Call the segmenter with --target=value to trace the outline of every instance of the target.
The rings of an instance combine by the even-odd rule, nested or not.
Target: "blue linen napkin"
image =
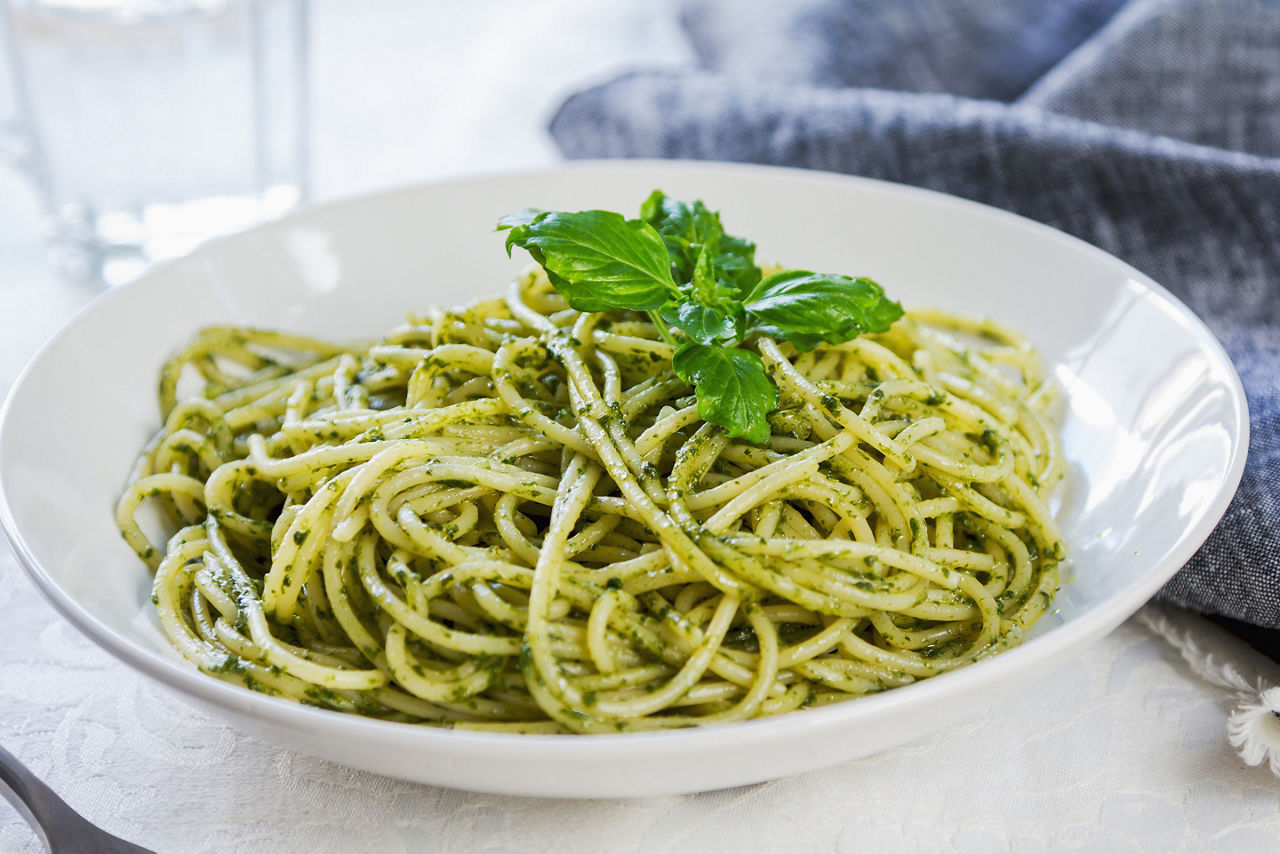
[[[816,168],[919,185],[1005,208],[1072,233],[1126,260],[1167,286],[1207,323],[1233,357],[1252,410],[1249,461],[1239,491],[1212,537],[1159,595],[1170,603],[1268,628],[1280,626],[1280,0],[900,0],[891,4],[877,0],[686,0],[681,18],[705,69],[630,74],[570,97],[551,122],[552,135],[570,158],[650,157],[739,161]]]

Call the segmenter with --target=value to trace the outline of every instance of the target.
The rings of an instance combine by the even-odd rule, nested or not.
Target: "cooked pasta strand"
[[[1046,500],[1064,465],[1046,405],[1054,395],[1031,347],[1016,333],[996,324],[928,310],[910,313],[888,332],[798,354],[785,341],[752,340],[782,392],[767,445],[751,445],[700,419],[691,389],[671,371],[672,348],[641,313],[575,313],[537,270],[521,277],[504,297],[428,314],[367,347],[343,347],[281,333],[221,327],[204,330],[161,370],[162,432],[144,449],[116,510],[123,538],[155,572],[153,589],[159,620],[175,646],[201,670],[251,688],[346,712],[446,726],[524,733],[604,733],[724,723],[882,691],[953,669],[1016,643],[1053,600],[1066,551]],[[163,547],[152,539],[165,524],[178,530]]]

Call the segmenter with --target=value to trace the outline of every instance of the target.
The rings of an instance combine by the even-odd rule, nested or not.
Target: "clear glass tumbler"
[[[309,167],[308,0],[0,0],[0,35],[12,113],[3,126],[9,153],[32,179],[49,220],[51,260],[65,274],[100,277],[110,285],[130,279],[152,262],[184,253],[203,240],[282,213],[306,198]]]

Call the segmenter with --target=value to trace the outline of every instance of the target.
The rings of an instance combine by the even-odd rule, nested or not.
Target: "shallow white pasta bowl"
[[[1248,416],[1240,382],[1218,342],[1190,312],[1150,278],[1083,242],[1010,214],[935,193],[829,174],[737,165],[625,163],[595,164],[416,187],[319,207],[208,246],[92,303],[37,355],[10,393],[0,425],[0,520],[29,576],[65,617],[121,660],[272,740],[342,763],[411,780],[482,791],[569,797],[635,796],[714,789],[784,776],[879,751],[965,718],[1110,630],[1140,607],[1194,553],[1223,513],[1243,471]],[[1056,512],[1073,559],[1060,597],[1023,646],[952,673],[853,702],[739,724],[673,732],[574,737],[461,732],[364,719],[264,696],[201,674],[171,650],[151,612],[149,574],[117,534],[112,511],[136,453],[160,422],[154,392],[161,362],[201,325],[242,322],[340,339],[372,338],[430,304],[448,305],[500,290],[524,262],[507,259],[493,225],[500,215],[524,207],[635,210],[654,187],[719,208],[729,231],[756,239],[762,259],[815,270],[872,276],[907,306],[932,305],[993,316],[1027,332],[1064,391],[1063,437],[1069,468]]]

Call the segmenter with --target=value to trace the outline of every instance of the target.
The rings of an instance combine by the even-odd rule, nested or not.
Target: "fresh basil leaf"
[[[695,388],[699,415],[705,420],[723,426],[730,437],[743,438],[758,444],[766,443],[771,431],[765,416],[779,405],[779,392],[767,374],[762,358],[752,351],[720,345],[708,345],[689,340],[681,345],[674,354],[672,364],[677,375]]]
[[[705,344],[735,342],[741,338],[745,328],[745,314],[740,302],[730,299],[719,285],[716,278],[715,255],[719,237],[714,235],[702,248],[695,267],[692,282],[680,288],[685,300],[677,303],[667,303],[660,311],[660,315],[670,326],[681,330],[693,340]]]
[[[718,213],[708,209],[702,201],[686,202],[673,199],[655,189],[641,207],[641,219],[651,224],[662,237],[670,255],[675,277],[683,283],[694,278],[697,263],[703,247],[717,241],[718,247],[712,259],[717,273],[717,280],[728,287],[727,297],[739,299],[760,280],[761,274],[754,262],[755,243],[725,233]]]
[[[762,272],[754,262],[755,243],[726,235],[721,241],[721,251],[716,261],[722,272],[722,280],[733,284],[738,298],[750,292],[762,277]]]
[[[718,283],[716,275],[717,267],[715,261],[720,237],[718,233],[713,235],[701,247],[694,268],[691,281],[692,291],[697,297],[699,301],[706,305],[713,305],[717,300]]]
[[[510,229],[505,244],[509,256],[514,245],[523,248],[543,267],[552,283],[572,307],[580,311],[593,312],[615,309],[654,310],[678,293],[671,277],[669,256],[665,244],[652,226],[640,220],[628,220],[616,212],[593,210],[577,212],[536,212],[526,209],[499,219],[498,230]]]
[[[654,190],[641,206],[641,219],[652,225],[662,238],[669,252],[676,278],[686,283],[692,279],[698,255],[703,244],[724,232],[719,219],[700,202],[688,203],[670,198],[659,190]]]
[[[660,310],[660,315],[671,327],[683,331],[690,339],[703,344],[716,344],[739,339],[742,330],[741,321],[743,313],[740,309],[735,313],[718,306],[706,306],[699,303],[687,302],[667,303]]]
[[[515,229],[520,226],[526,226],[530,224],[539,216],[545,212],[541,209],[533,208],[524,208],[501,217],[498,222],[497,230],[510,229]],[[508,235],[508,255],[510,250],[512,235]]]
[[[749,320],[749,330],[792,342],[801,351],[809,350],[824,342],[834,344],[849,340],[865,332],[884,332],[903,314],[902,306],[886,298],[880,285],[869,279],[794,270],[773,273],[759,283],[744,302]]]

